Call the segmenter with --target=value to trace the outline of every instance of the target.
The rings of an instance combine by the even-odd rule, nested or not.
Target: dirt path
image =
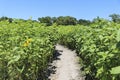
[[[56,60],[53,61],[52,66],[54,66],[55,70],[55,72],[50,75],[49,79],[52,80],[84,80],[84,79],[81,75],[80,71],[79,58],[76,56],[75,51],[72,51],[60,45],[57,45],[56,48],[56,50],[59,52],[55,55],[59,57],[56,57]]]

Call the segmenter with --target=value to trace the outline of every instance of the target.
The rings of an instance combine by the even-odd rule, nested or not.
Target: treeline
[[[40,23],[44,23],[46,26],[50,26],[54,24],[59,25],[65,25],[63,26],[70,25],[77,25],[78,24],[83,25],[87,26],[85,25],[90,25],[93,21],[88,20],[84,19],[78,19],[78,21],[75,17],[69,16],[65,16],[53,17],[48,16],[44,17],[38,18],[38,20]]]
[[[78,25],[76,24],[85,25],[86,26],[87,24],[87,26],[93,23],[100,22],[104,19],[103,18],[99,18],[99,17],[93,19],[92,21],[84,19],[76,19],[75,17],[69,16],[65,16],[53,17],[48,16],[44,17],[39,17],[38,20],[34,20],[28,19],[29,20],[20,19],[18,20],[25,21],[23,22],[30,20],[34,22],[37,22],[45,24],[45,26],[50,26],[54,24],[59,25]],[[120,15],[118,14],[112,14],[108,16],[111,17],[111,21],[112,21],[116,23],[120,23]],[[11,23],[15,20],[13,18],[9,18],[4,16],[0,18],[0,21],[7,20]],[[107,19],[106,21],[108,21]]]

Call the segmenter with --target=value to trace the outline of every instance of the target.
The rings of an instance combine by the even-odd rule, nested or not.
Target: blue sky
[[[56,16],[54,17],[63,16],[72,16],[77,18],[78,19],[87,19],[91,20],[96,17],[98,16],[104,18],[108,18],[106,19],[110,18],[108,16],[111,14],[115,13],[120,14],[120,0],[0,0],[0,17],[3,16],[5,16],[15,18],[19,18],[28,19],[31,15],[33,19],[37,19],[39,17],[49,16],[53,17]]]

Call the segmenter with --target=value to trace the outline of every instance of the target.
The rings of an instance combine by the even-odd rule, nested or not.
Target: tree
[[[77,19],[75,18],[70,16],[66,16],[65,19],[65,25],[76,25],[77,23]]]
[[[56,17],[52,17],[52,23],[56,23],[57,19]]]
[[[64,17],[63,16],[59,16],[56,21],[56,24],[59,25],[64,25]]]
[[[9,23],[12,23],[13,19],[11,18],[5,17],[7,16],[2,16],[0,19],[0,21],[3,21],[8,20]]]
[[[0,19],[0,21],[7,20],[8,20],[8,17],[4,16],[3,15]]]
[[[91,24],[91,21],[83,19],[79,19],[78,22],[78,24],[86,26]]]
[[[120,23],[120,15],[118,14],[112,14],[108,16],[111,17],[113,22]]]
[[[60,16],[59,16],[56,21],[56,24],[59,25],[76,25],[77,23],[77,22],[76,18],[69,16],[64,16],[66,17]]]
[[[94,18],[92,22],[93,27],[92,25],[92,27],[101,28],[105,27],[105,24],[107,26],[108,25],[109,27],[109,22],[111,21],[108,20],[103,18],[97,17],[98,18]]]
[[[42,22],[40,23],[45,23],[46,26],[51,26],[52,25],[52,21],[51,17],[47,16],[46,17],[38,18],[38,21]]]

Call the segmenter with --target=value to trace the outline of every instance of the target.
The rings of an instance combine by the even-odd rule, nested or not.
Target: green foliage
[[[91,24],[91,21],[83,19],[79,19],[78,22],[78,24],[82,25],[87,26]]]
[[[45,80],[45,76],[47,67],[49,62],[52,61],[53,54],[54,50],[54,45],[56,44],[57,40],[57,38],[56,33],[57,33],[56,29],[52,27],[52,28],[43,27],[37,22],[33,22],[30,20],[26,21],[26,22],[19,20],[14,20],[14,22],[12,23],[7,22],[9,21],[1,21],[0,24],[0,80],[35,80],[39,79],[41,80]]]
[[[38,18],[38,19],[41,23],[45,23],[45,26],[51,26],[52,25],[52,21],[51,17],[47,16],[46,17]]]
[[[90,27],[84,26],[78,26],[80,25],[74,26],[69,26],[72,25],[76,25],[73,23],[77,20],[72,17],[66,16],[68,17],[62,17],[62,16],[57,18],[53,18],[54,22],[58,25],[70,25],[68,26],[61,26],[57,27],[56,25],[48,27],[45,27],[41,24],[36,21],[29,20],[13,19],[12,23],[11,23],[7,20],[0,21],[0,80],[35,80],[39,79],[41,80],[45,80],[45,76],[47,67],[48,67],[48,63],[52,60],[54,49],[55,44],[59,43],[64,45],[70,48],[71,49],[76,50],[76,52],[81,59],[83,65],[83,69],[86,74],[87,75],[91,76],[93,80],[119,80],[120,78],[119,72],[120,60],[120,53],[119,55],[120,49],[120,25],[116,23],[103,19],[100,18],[94,19],[93,23],[88,26]],[[47,17],[45,21],[45,23],[49,23],[49,22],[51,18]],[[59,24],[56,23],[59,22]]]
[[[112,14],[108,16],[111,17],[113,22],[118,23],[120,23],[120,15],[118,14]]]
[[[60,16],[59,16],[56,21],[56,24],[59,25],[76,25],[77,23],[77,22],[76,18],[69,16],[64,16],[66,17]]]
[[[4,21],[8,20],[9,23],[12,23],[13,19],[11,18],[5,17],[7,16],[2,16],[0,19],[0,21]]]
[[[75,49],[77,53],[80,57],[82,60],[83,65],[83,69],[87,75],[90,75],[93,79],[94,80],[119,80],[120,78],[119,74],[119,70],[120,62],[119,64],[120,58],[120,53],[119,55],[120,49],[120,28],[119,24],[112,23],[101,20],[91,25],[91,27],[79,26],[73,26],[58,28],[60,29],[59,31],[61,36],[59,40],[60,43],[65,45],[69,47],[70,48]],[[116,67],[117,66],[119,67]]]
[[[112,68],[111,73],[112,74],[120,74],[120,66]]]

